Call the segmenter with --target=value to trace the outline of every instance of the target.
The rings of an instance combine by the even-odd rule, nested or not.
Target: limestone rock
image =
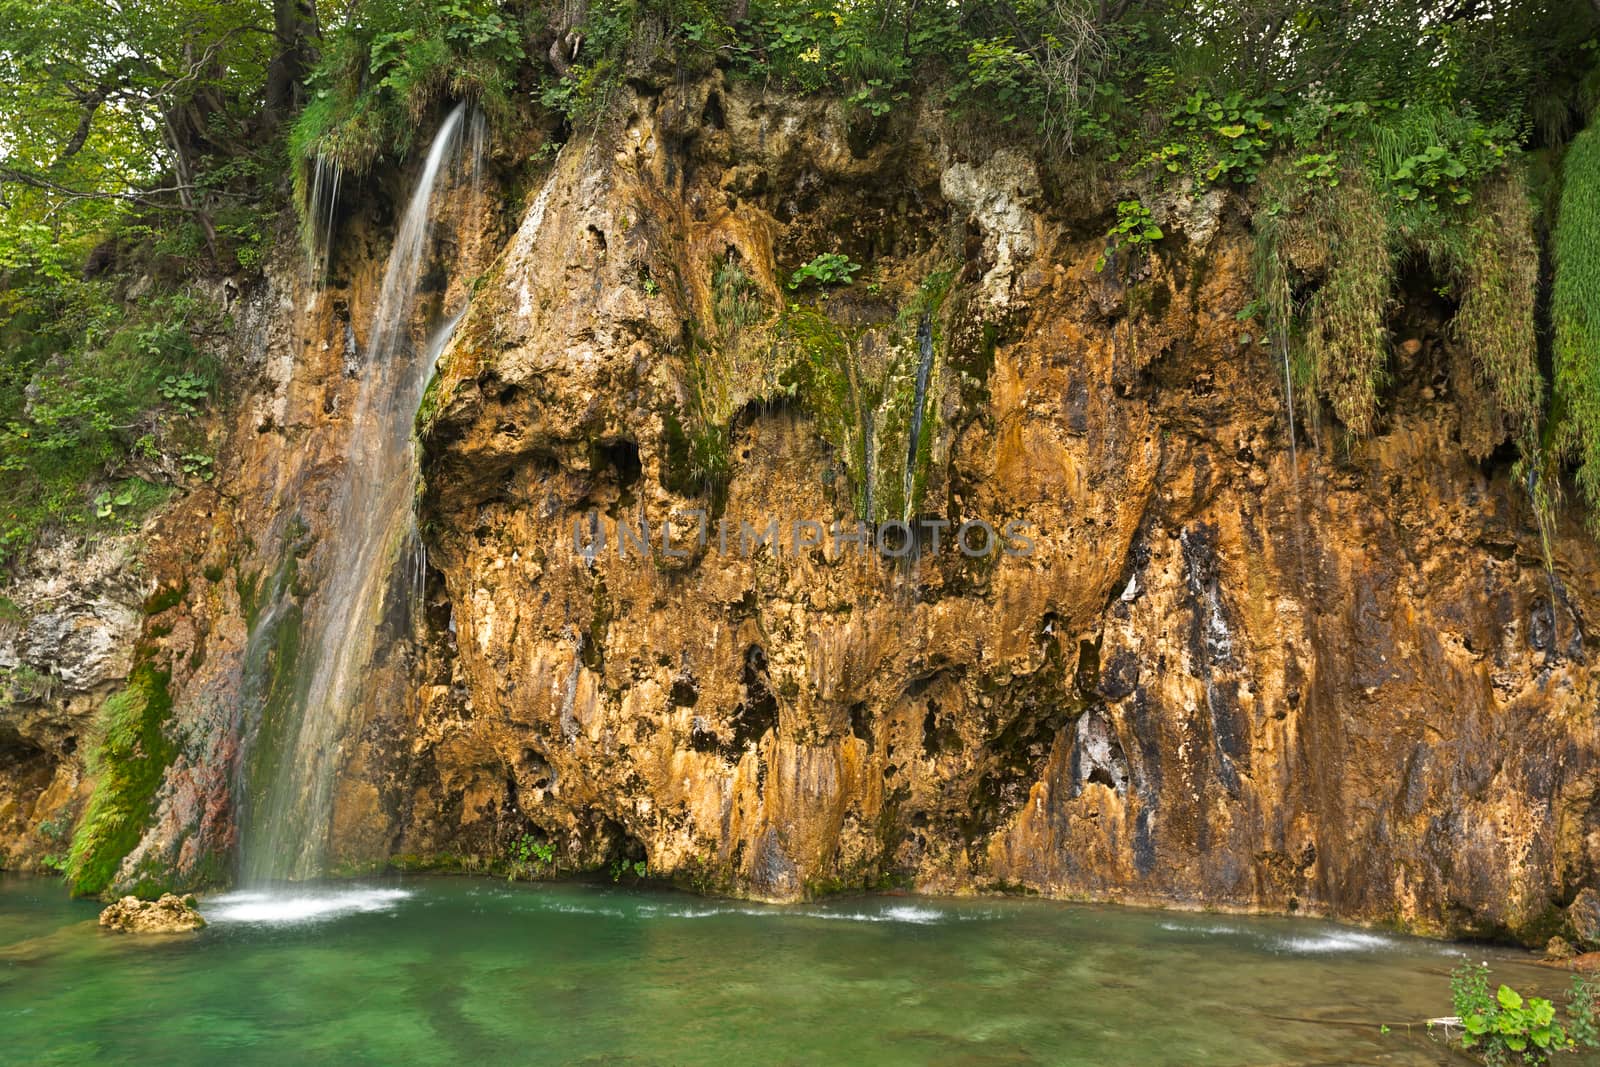
[[[1421,339],[1385,397],[1383,427],[1354,441],[1331,425],[1290,439],[1278,356],[1240,341],[1237,314],[1251,302],[1250,236],[1231,199],[1170,206],[1180,239],[1122,271],[1095,271],[1110,204],[1044,182],[1023,155],[977,152],[924,102],[867,131],[838,106],[712,77],[625,88],[613,127],[575,135],[545,167],[515,234],[497,228],[505,190],[451,197],[429,254],[449,281],[411,325],[415,341],[474,292],[425,402],[421,518],[427,557],[392,583],[418,592],[417,612],[390,598],[364,719],[340,742],[330,860],[355,866],[395,856],[487,866],[531,831],[554,844],[561,869],[646,861],[652,874],[698,889],[778,900],[891,882],[950,892],[1005,886],[1065,897],[1319,913],[1446,933],[1548,937],[1549,907],[1600,874],[1600,670],[1586,625],[1600,615],[1600,551],[1573,514],[1551,531],[1552,581],[1522,487],[1493,453],[1504,432],[1472,424],[1467,361],[1450,363],[1450,323],[1409,318],[1399,336]],[[190,594],[145,627],[141,645],[172,671],[174,759],[148,833],[123,865],[203,878],[244,835],[230,794],[303,616],[326,583],[346,439],[388,238],[366,201],[341,220],[340,270],[320,293],[289,263],[240,297],[253,390],[218,456],[218,479],[164,516],[146,575]],[[901,519],[1021,522],[1036,551],[975,562],[945,547],[902,562],[783,545],[739,551],[739,521]],[[796,294],[784,285],[797,265],[836,252],[866,265],[854,283]],[[710,542],[684,558],[662,552],[660,529],[709,516]],[[612,548],[586,557],[573,549],[574,522],[606,523]],[[650,551],[624,560],[612,549],[621,522],[656,533]],[[27,796],[44,795],[49,769],[26,764]],[[907,438],[919,389],[925,406],[916,450]],[[716,517],[733,520],[732,550],[717,549]]]
[[[977,165],[956,161],[941,174],[940,191],[948,201],[969,213],[983,234],[985,256],[990,265],[983,278],[983,291],[993,306],[1004,306],[1010,303],[1013,276],[1035,254],[1037,217],[1034,210],[1041,190],[1035,165],[1015,150],[1001,149]]]
[[[1577,950],[1565,939],[1557,935],[1550,938],[1545,947],[1545,956],[1547,960],[1556,961],[1563,961],[1570,960],[1578,955]]]
[[[1585,887],[1577,895],[1567,910],[1568,921],[1577,944],[1586,951],[1600,950],[1600,893],[1591,887]]]
[[[104,909],[99,918],[99,925],[107,930],[128,933],[175,933],[196,930],[207,925],[196,908],[193,896],[180,897],[170,892],[154,901],[143,900],[131,895],[125,896]]]
[[[1575,523],[1557,532],[1555,593],[1513,478],[1466,455],[1454,405],[1396,392],[1394,427],[1341,453],[1330,435],[1290,447],[1274,354],[1238,345],[1237,313],[1250,303],[1250,236],[1221,202],[1196,205],[1180,223],[1200,245],[1141,260],[1136,279],[1094,270],[1103,241],[1062,221],[1026,162],[1001,152],[980,165],[937,143],[937,119],[918,116],[919,137],[860,146],[847,163],[787,103],[722,84],[630,99],[626,144],[569,143],[441,363],[438,417],[423,438],[430,554],[449,604],[449,671],[470,700],[427,713],[403,850],[492,853],[527,824],[563,843],[568,865],[620,848],[687,884],[773,900],[897,878],[934,892],[1019,884],[1045,894],[1327,913],[1439,932],[1540,931],[1552,886],[1600,869],[1600,739],[1591,709],[1600,692],[1582,621],[1600,613],[1600,554]],[[574,521],[648,526],[708,504],[705,479],[676,476],[690,414],[727,393],[709,434],[727,448],[716,506],[731,521],[852,518],[906,482],[905,452],[878,447],[900,418],[862,387],[906,350],[896,327],[939,266],[954,271],[936,319],[924,508],[1024,522],[1038,551],[978,567],[932,549],[903,571],[846,553],[706,551],[687,562],[574,551]],[[874,280],[825,294],[807,323],[857,372],[833,396],[761,389],[782,373],[758,356],[719,353],[717,265],[733,254],[759,294],[758,327],[783,337],[775,280],[819,251],[850,251],[862,219],[901,219],[872,239]],[[708,112],[711,94],[727,123],[685,136],[681,116]],[[639,277],[676,281],[649,293]]]

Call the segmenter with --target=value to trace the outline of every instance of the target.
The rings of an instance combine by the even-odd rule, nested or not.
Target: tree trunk
[[[277,43],[276,52],[269,66],[265,91],[265,111],[268,122],[274,124],[295,114],[305,103],[305,80],[316,60],[315,42],[317,37],[315,0],[274,0],[274,31]]]

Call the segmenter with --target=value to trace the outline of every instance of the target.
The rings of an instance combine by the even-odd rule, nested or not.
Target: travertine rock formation
[[[344,742],[331,852],[336,863],[494,864],[525,834],[552,842],[564,870],[633,860],[688,886],[767,899],[898,882],[941,893],[996,888],[1177,905],[1312,911],[1430,931],[1511,935],[1544,944],[1600,867],[1595,669],[1587,626],[1600,597],[1596,547],[1572,518],[1554,532],[1551,569],[1508,463],[1470,458],[1447,317],[1419,284],[1395,312],[1394,382],[1376,435],[1350,440],[1330,419],[1289,436],[1279,362],[1235,320],[1249,300],[1247,204],[1218,196],[1171,206],[1156,253],[1097,266],[1116,191],[965,136],[932,111],[854,126],[840,108],[711,81],[635,87],[616,125],[572,139],[532,181],[506,240],[492,218],[462,210],[440,227],[439,275],[455,279],[424,312],[436,321],[476,276],[472,302],[418,418],[426,486],[418,516],[429,550],[422,611],[408,616],[400,577],[364,725]],[[295,618],[318,587],[330,471],[376,285],[380,218],[351,220],[333,289],[315,298],[285,267],[246,298],[255,382],[214,492],[180,504],[151,563],[157,585],[184,592],[143,627],[146,652],[173,666],[174,734],[183,740],[150,831],[122,871],[176,870],[179,882],[221,877],[249,813],[248,768],[269,754],[274,695],[293,685]],[[890,532],[906,521],[924,530],[912,559],[794,544],[794,520]],[[1031,554],[963,555],[952,534],[974,519],[1027,533]],[[787,288],[796,268],[830,252],[864,265],[849,286]],[[778,541],[745,554],[739,523],[761,531],[777,517]],[[621,527],[649,530],[650,549],[620,555]],[[660,541],[674,515],[681,556]]]
[[[1325,912],[1437,930],[1547,934],[1596,868],[1595,683],[1583,621],[1597,589],[1592,541],[1564,527],[1547,573],[1531,518],[1502,466],[1474,464],[1461,449],[1446,335],[1434,309],[1413,301],[1393,324],[1403,338],[1388,422],[1373,440],[1349,441],[1328,425],[1290,443],[1277,364],[1235,321],[1247,300],[1247,233],[1216,201],[1171,221],[1190,236],[1148,261],[1095,269],[1102,245],[1070,186],[1051,186],[1018,153],[970,154],[920,127],[863,138],[830,109],[704,84],[639,97],[623,129],[568,145],[448,353],[425,442],[435,565],[443,572],[470,706],[436,724],[427,817],[407,830],[409,849],[431,852],[533,826],[551,830],[575,855],[632,847],[660,874],[767,899],[903,879],[930,890],[1020,886],[1055,895]],[[971,560],[946,547],[908,564],[816,550],[666,555],[658,533],[674,511],[708,507],[733,521],[925,517],[1025,523],[1038,543],[1033,556]],[[920,313],[937,339],[927,419],[931,444],[888,509],[908,446],[886,432],[906,391]],[[869,266],[851,287],[823,296],[779,288],[794,267],[834,250]],[[726,481],[677,441],[706,409],[730,424]],[[759,323],[730,342],[723,270],[733,261],[748,280]],[[617,558],[617,524],[656,533],[652,559]],[[596,511],[611,540],[592,560],[574,550],[574,520],[588,544]],[[814,354],[831,345],[849,353],[836,383]],[[952,272],[938,301],[925,295],[940,271]]]
[[[99,926],[110,931],[126,933],[176,933],[187,932],[204,927],[206,923],[197,910],[193,896],[182,897],[169,893],[152,902],[127,895],[102,910],[99,919]]]

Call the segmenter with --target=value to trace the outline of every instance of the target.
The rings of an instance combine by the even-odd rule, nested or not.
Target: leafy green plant
[[[1566,1012],[1568,1037],[1579,1047],[1589,1049],[1600,1048],[1600,978],[1575,973],[1568,990]]]
[[[131,487],[118,490],[115,494],[109,491],[103,491],[96,496],[94,500],[95,511],[98,518],[110,518],[115,512],[116,508],[130,506],[134,500],[134,493]]]
[[[1546,1063],[1551,1053],[1575,1050],[1578,1046],[1597,1048],[1595,1037],[1596,990],[1593,984],[1579,977],[1575,981],[1568,998],[1567,1017],[1573,1028],[1572,1033],[1558,1020],[1555,1005],[1547,999],[1523,995],[1501,983],[1492,996],[1489,991],[1490,971],[1486,964],[1464,964],[1451,973],[1452,1002],[1462,1027],[1461,1046],[1480,1055],[1490,1067],[1518,1064],[1534,1065]]]
[[[1165,236],[1156,223],[1150,211],[1140,200],[1128,200],[1117,203],[1117,221],[1106,234],[1106,245],[1096,264],[1096,271],[1103,271],[1108,263],[1114,262],[1116,255],[1126,247],[1134,255]]]
[[[967,81],[958,91],[986,94],[996,109],[1002,122],[1014,123],[1022,116],[1039,111],[1043,107],[1045,91],[1032,56],[1008,38],[972,41],[967,54]]]
[[[820,287],[849,284],[855,274],[862,269],[861,265],[853,262],[843,253],[824,253],[817,256],[794,272],[788,283],[789,290],[797,290],[809,285]]]
[[[556,852],[554,843],[542,840],[530,834],[523,834],[512,843],[507,855],[507,880],[540,876],[554,868]]]
[[[1430,142],[1414,147],[1390,147],[1386,142],[1402,143],[1400,138],[1387,137],[1381,129],[1378,141],[1380,151],[1387,155],[1384,179],[1390,193],[1403,203],[1422,202],[1433,206],[1460,205],[1471,202],[1473,186],[1479,178],[1505,162],[1512,149],[1512,131],[1503,125],[1489,126],[1473,122],[1452,122],[1438,125],[1422,134]]]
[[[1322,153],[1312,152],[1301,156],[1295,160],[1293,165],[1301,181],[1309,186],[1318,185],[1328,188],[1336,187],[1339,182],[1339,168],[1337,152]]]
[[[645,860],[631,861],[617,859],[612,862],[609,871],[612,882],[619,882],[625,877],[631,877],[635,879],[644,879],[648,874],[648,864]]]
[[[214,476],[214,458],[202,453],[185,453],[181,458],[182,469],[185,475],[196,477],[205,482],[211,481]]]
[[[195,414],[209,395],[209,384],[203,377],[191,372],[186,372],[176,375],[166,375],[158,388],[162,397],[185,414]]]

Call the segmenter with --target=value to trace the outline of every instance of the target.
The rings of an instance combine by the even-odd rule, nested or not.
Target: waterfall
[[[320,151],[314,161],[312,183],[305,216],[305,239],[313,281],[319,285],[325,283],[329,272],[335,215],[342,176],[342,167]]]
[[[904,478],[904,520],[910,522],[914,512],[913,494],[924,415],[925,400],[933,361],[934,349],[930,316],[925,312],[920,320],[917,333],[919,352],[919,362],[915,380],[914,400],[910,422],[908,455]]]
[[[396,234],[383,279],[364,355],[359,391],[350,418],[346,461],[335,485],[318,567],[321,582],[307,608],[294,698],[282,721],[257,732],[256,743],[277,747],[257,763],[271,769],[252,785],[259,793],[242,840],[241,867],[247,884],[319,875],[332,812],[334,780],[342,764],[358,697],[382,699],[383,695],[359,692],[372,662],[386,598],[396,589],[403,597],[420,590],[424,563],[414,523],[413,501],[418,475],[411,439],[415,414],[439,357],[462,313],[457,313],[420,346],[413,344],[409,333],[430,230],[430,211],[440,180],[459,150],[466,106],[458,104],[437,133]]]

